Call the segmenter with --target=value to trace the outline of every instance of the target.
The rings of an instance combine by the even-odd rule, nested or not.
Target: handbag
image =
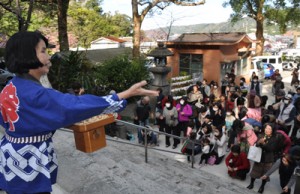
[[[257,148],[254,144],[254,146],[250,146],[247,157],[248,159],[256,162],[260,162],[261,160],[262,152],[262,148],[258,147]]]
[[[214,165],[216,161],[216,157],[217,156],[214,155],[210,156],[207,162],[209,165]]]
[[[181,153],[185,154],[187,149],[188,140],[186,140],[183,145],[181,149]]]

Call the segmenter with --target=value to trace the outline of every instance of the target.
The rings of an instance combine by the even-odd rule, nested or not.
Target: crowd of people
[[[300,120],[300,89],[298,77],[298,71],[296,68],[292,74],[291,89],[287,90],[278,69],[271,78],[272,82],[272,91],[274,98],[270,99],[262,94],[263,83],[259,82],[259,77],[253,74],[248,85],[245,78],[236,78],[233,71],[226,73],[220,85],[214,81],[208,83],[206,79],[198,82],[187,90],[187,95],[175,101],[172,95],[163,95],[162,89],[158,89],[159,95],[156,100],[155,114],[153,116],[160,131],[177,136],[181,136],[186,138],[187,144],[175,137],[165,136],[165,147],[172,146],[173,150],[180,145],[186,146],[185,149],[181,149],[187,156],[187,160],[191,163],[191,155],[201,154],[200,161],[193,161],[199,164],[199,169],[208,164],[220,165],[226,165],[230,177],[245,180],[247,176],[250,176],[250,183],[247,189],[253,189],[255,184],[256,179],[260,179],[261,183],[258,192],[263,194],[265,185],[269,180],[269,176],[277,169],[279,169],[280,179],[280,184],[282,188],[282,193],[291,193],[291,188],[295,181],[293,174],[295,167],[300,163],[300,142],[297,132],[299,132]],[[151,110],[148,97],[144,97],[138,103],[135,113],[136,123],[140,125],[149,125],[149,117],[152,111]],[[260,162],[252,162],[246,157],[251,146],[261,147],[262,153]],[[149,138],[151,144],[157,144],[157,139],[153,131]],[[141,130],[139,130],[139,143],[143,143],[143,136]]]

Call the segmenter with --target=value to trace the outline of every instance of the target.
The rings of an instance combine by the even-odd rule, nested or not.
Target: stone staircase
[[[75,149],[74,134],[62,131],[57,131],[54,137],[54,142],[58,156],[59,166],[59,170],[57,187],[59,187],[60,193],[66,194],[70,193],[75,194],[120,194],[158,193],[169,194],[177,193],[194,194],[192,193],[214,194],[218,193],[223,194],[235,194],[239,193],[246,194],[254,193],[243,186],[230,182],[229,179],[220,178],[201,169],[192,169],[189,164],[185,163],[179,162],[154,150],[148,150],[148,164],[144,160],[144,148],[132,146],[115,142],[107,141],[107,147],[93,153],[84,153]]]

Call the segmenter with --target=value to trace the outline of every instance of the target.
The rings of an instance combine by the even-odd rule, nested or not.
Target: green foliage
[[[99,67],[98,72],[98,83],[104,88],[105,86],[105,90],[107,94],[110,90],[116,90],[114,91],[120,92],[128,88],[135,83],[140,81],[149,79],[149,75],[145,66],[144,67],[145,61],[146,60],[141,59],[132,61],[126,55],[122,55],[107,61],[102,65]]]
[[[50,80],[54,88],[64,92],[66,92],[71,86],[74,82],[80,82],[85,89],[86,93],[91,93],[95,85],[94,79],[96,74],[95,75],[96,70],[95,66],[86,58],[85,52],[72,51],[70,52],[57,54],[52,57],[52,62],[53,64],[50,70],[49,76],[49,80]]]
[[[93,10],[99,14],[101,15],[103,11],[101,7],[100,8],[100,4],[104,1],[102,0],[88,0],[85,5],[86,8]]]
[[[79,4],[75,4],[69,7],[68,14],[70,17],[68,22],[69,28],[76,36],[78,40],[78,46],[81,46],[85,48],[89,47],[91,42],[102,36],[106,36],[110,35],[115,36],[125,36],[130,34],[131,30],[131,21],[129,17],[123,14],[117,14],[113,16],[107,15],[101,15],[94,9],[83,7],[82,8]],[[93,5],[89,5],[89,7]]]

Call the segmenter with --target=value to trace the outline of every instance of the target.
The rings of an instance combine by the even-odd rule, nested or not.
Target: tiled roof
[[[125,41],[125,40],[117,38],[118,37],[109,36],[108,36],[104,37],[104,38],[112,40],[116,42],[122,43],[127,41]]]
[[[205,45],[211,45],[230,44],[234,44],[238,43],[243,40],[247,41],[248,42],[254,42],[244,33],[237,32],[233,33],[185,33],[181,35],[177,38],[171,41],[167,42],[168,46],[170,44],[187,44],[191,43]]]

